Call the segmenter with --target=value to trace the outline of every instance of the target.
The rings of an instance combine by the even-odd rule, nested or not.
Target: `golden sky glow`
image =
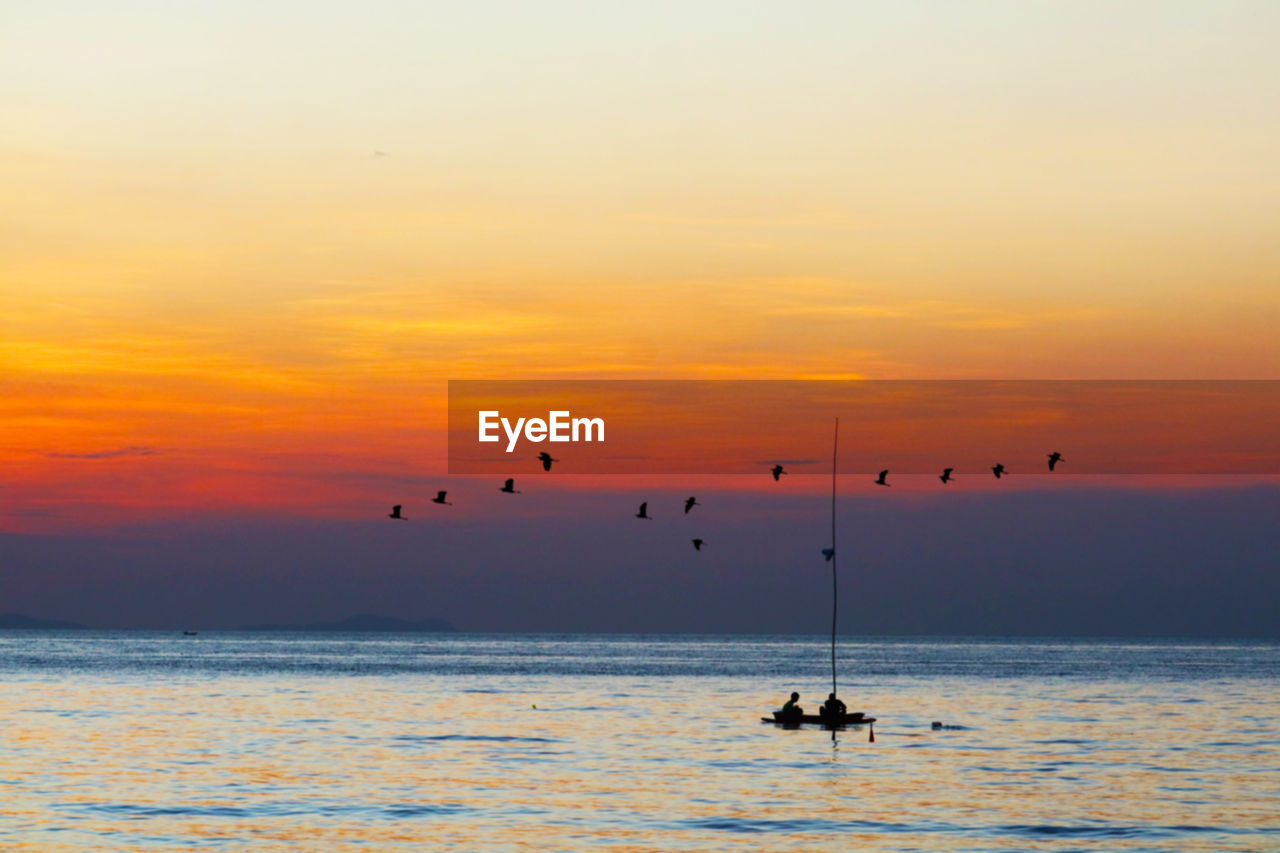
[[[289,469],[288,457],[356,470],[443,469],[444,381],[450,378],[947,378],[1277,378],[1280,317],[1280,132],[1279,7],[1271,3],[695,4],[411,4],[382,0],[356,8],[334,3],[8,3],[0,34],[0,461],[29,501],[61,502],[71,456],[154,450],[94,460],[95,471],[117,466],[138,500],[152,471],[164,487],[252,503],[265,486],[244,472]]]

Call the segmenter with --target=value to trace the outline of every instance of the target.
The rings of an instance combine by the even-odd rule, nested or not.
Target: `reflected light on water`
[[[842,694],[850,706],[879,716],[874,744],[865,728],[784,730],[758,721],[795,686],[813,706],[824,693],[820,640],[783,641],[762,652],[759,640],[686,639],[680,647],[656,640],[453,638],[454,658],[414,638],[349,640],[327,652],[310,639],[202,637],[184,666],[158,663],[171,638],[120,634],[55,640],[0,636],[7,657],[0,707],[6,738],[0,753],[0,848],[66,852],[91,848],[244,850],[607,849],[935,850],[1070,849],[1253,850],[1277,845],[1277,750],[1275,647],[1193,654],[1253,655],[1246,667],[1214,679],[1162,669],[1153,676],[1127,657],[1155,654],[1177,661],[1192,651],[1088,646],[1078,653],[1116,659],[1091,675],[1048,676],[1037,661],[1060,651],[999,647],[866,646],[847,664]],[[790,655],[816,662],[751,678],[734,667]],[[942,655],[951,670],[915,671],[912,662]],[[496,658],[526,662],[473,671]],[[643,662],[660,661],[664,674],[645,674]],[[683,647],[697,663],[677,666]]]

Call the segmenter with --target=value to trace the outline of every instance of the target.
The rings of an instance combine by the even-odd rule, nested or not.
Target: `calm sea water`
[[[0,632],[0,850],[855,850],[1280,850],[1280,644],[1261,642],[845,639],[840,643],[841,692],[851,708],[879,718],[874,731],[782,730],[759,720],[794,688],[815,708],[830,688],[827,638],[670,636],[203,634]]]

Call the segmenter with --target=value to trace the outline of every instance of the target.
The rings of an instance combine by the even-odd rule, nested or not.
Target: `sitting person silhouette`
[[[800,718],[803,714],[803,708],[795,704],[801,695],[797,692],[793,692],[789,700],[785,703],[780,712],[784,718]]]
[[[846,705],[836,697],[836,693],[831,692],[820,710],[820,716],[827,718],[840,719],[844,717],[847,712]]]

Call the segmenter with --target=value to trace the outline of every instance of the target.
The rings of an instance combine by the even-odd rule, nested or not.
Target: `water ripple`
[[[824,850],[1166,850],[1211,853],[1280,849],[1275,780],[1280,769],[1280,645],[1273,643],[850,639],[839,676],[845,701],[878,717],[874,744],[866,731],[781,730],[758,720],[796,688],[809,704],[830,690],[827,638],[270,635],[202,633],[199,644],[175,643],[172,636],[100,632],[0,632],[0,728],[0,850],[53,853],[93,850],[168,851],[182,848],[247,853],[519,849]],[[1213,725],[1194,724],[1212,701]]]

